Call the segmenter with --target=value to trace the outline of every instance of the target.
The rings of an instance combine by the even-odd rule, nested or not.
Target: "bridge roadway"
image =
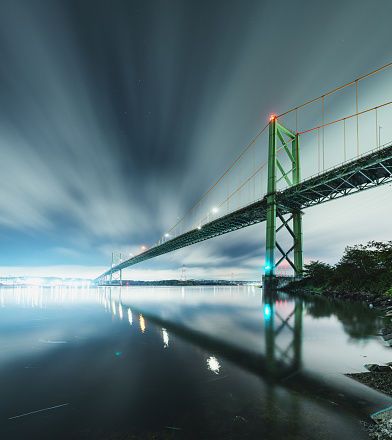
[[[298,184],[277,193],[277,206],[281,215],[287,214],[296,210],[300,210],[368,189],[392,182],[392,143],[388,145],[365,154],[354,160],[328,170],[323,173],[304,180]],[[205,224],[199,229],[195,228],[163,243],[150,248],[143,252],[113,267],[98,277],[95,281],[99,283],[104,277],[130,266],[172,251],[224,234],[265,221],[267,210],[267,195],[256,201],[217,219]]]

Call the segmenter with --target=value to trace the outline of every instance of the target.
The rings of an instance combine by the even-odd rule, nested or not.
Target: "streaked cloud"
[[[366,1],[342,3],[335,1],[314,8],[310,2],[261,3],[257,1],[232,2],[229,9],[225,2],[190,2],[83,1],[52,0],[20,1],[3,0],[0,6],[0,91],[2,98],[0,109],[0,176],[0,235],[3,239],[2,266],[39,267],[74,265],[77,272],[86,263],[86,273],[96,265],[95,278],[110,259],[111,251],[136,254],[142,245],[151,245],[161,237],[202,197],[267,123],[270,114],[288,110],[387,63],[390,7],[388,0],[379,1],[378,8]],[[263,261],[264,229],[262,225],[185,249],[134,269],[138,277],[158,275],[169,279],[184,264],[201,277],[215,276],[233,272],[258,279]],[[323,260],[322,243],[328,247],[326,258],[336,258],[346,235],[336,232],[344,214],[327,205],[332,215],[326,221],[325,210],[308,227],[313,241],[306,241],[306,255],[317,255]],[[389,78],[380,76],[380,83],[373,89],[360,89],[360,106],[371,104],[374,93],[387,99],[392,89],[380,88]],[[350,228],[350,241],[367,241],[371,234],[362,227]],[[303,168],[311,170],[311,147],[304,143]],[[318,113],[299,114],[300,124],[318,120]],[[383,140],[391,136],[385,116],[382,126]],[[264,144],[257,144],[257,160],[265,157]],[[381,235],[388,235],[388,228],[382,220],[377,228]],[[344,209],[355,209],[357,201],[348,199]],[[375,211],[385,204],[384,199],[373,205]],[[253,167],[242,163],[243,173]]]

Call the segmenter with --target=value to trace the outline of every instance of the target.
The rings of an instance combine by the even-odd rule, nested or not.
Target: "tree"
[[[345,248],[344,255],[335,267],[333,282],[334,285],[345,289],[356,290],[367,290],[379,292],[384,292],[389,289],[392,283],[392,242],[376,242],[372,241],[364,245],[357,245]]]
[[[308,264],[304,264],[304,276],[311,279],[313,286],[322,286],[327,284],[333,274],[333,267],[326,263],[316,260],[318,261],[312,261]]]

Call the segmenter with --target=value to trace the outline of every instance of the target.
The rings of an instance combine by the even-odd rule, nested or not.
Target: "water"
[[[234,287],[140,288],[136,287],[83,289],[55,288],[3,288],[0,293],[0,439],[217,439],[364,439],[368,437],[359,420],[369,421],[369,415],[392,405],[392,399],[346,377],[344,373],[364,371],[364,363],[384,363],[390,361],[390,349],[376,333],[383,324],[379,315],[365,305],[345,303],[314,297],[290,297],[283,294],[266,294],[256,287]]]

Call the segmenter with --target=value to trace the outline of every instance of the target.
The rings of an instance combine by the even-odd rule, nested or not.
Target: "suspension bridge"
[[[115,279],[121,282],[123,269],[141,262],[208,239],[266,221],[265,281],[271,285],[276,281],[276,268],[285,261],[292,267],[295,275],[301,275],[303,268],[302,221],[303,209],[383,185],[392,181],[392,142],[381,144],[381,128],[384,138],[392,138],[388,131],[392,114],[392,100],[374,104],[369,97],[377,94],[369,92],[369,80],[381,75],[391,67],[391,63],[364,76],[278,116],[271,116],[270,121],[227,171],[196,205],[174,226],[155,243],[136,255],[122,262],[122,254],[113,254],[111,267],[94,281],[100,285],[111,284]],[[366,108],[359,108],[359,84],[363,85],[364,102],[372,103]],[[290,240],[284,239],[282,246],[277,240],[277,234],[284,229]],[[351,107],[355,110],[344,115],[335,115]],[[331,100],[336,108],[331,112]],[[315,162],[318,168],[315,174]],[[346,96],[352,89],[351,96]],[[295,129],[287,128],[295,125]]]

